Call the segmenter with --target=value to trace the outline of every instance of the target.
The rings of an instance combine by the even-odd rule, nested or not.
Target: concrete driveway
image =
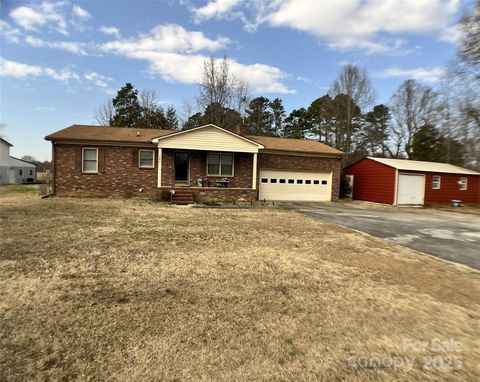
[[[349,204],[323,203],[283,202],[278,203],[281,207],[299,212],[314,218],[337,224],[363,232],[367,233],[373,236],[454,262],[465,264],[480,271],[480,216],[420,209],[416,210],[365,208],[356,207]]]

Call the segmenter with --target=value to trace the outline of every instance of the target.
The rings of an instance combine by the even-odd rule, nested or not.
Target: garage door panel
[[[425,179],[424,175],[418,174],[399,174],[398,179],[397,204],[402,205],[424,205]]]
[[[259,199],[274,200],[307,201],[331,201],[331,187],[332,173],[326,173],[307,172],[297,171],[273,170],[268,170],[262,169],[260,173]]]

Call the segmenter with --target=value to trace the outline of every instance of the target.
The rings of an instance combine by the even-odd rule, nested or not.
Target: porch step
[[[181,205],[194,204],[194,196],[193,192],[187,189],[175,189],[175,194],[172,195],[172,204]]]

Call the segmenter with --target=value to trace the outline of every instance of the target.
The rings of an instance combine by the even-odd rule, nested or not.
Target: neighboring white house
[[[0,138],[0,184],[12,184],[31,183],[36,182],[36,166],[30,163],[10,156],[10,149],[13,145],[2,138]]]

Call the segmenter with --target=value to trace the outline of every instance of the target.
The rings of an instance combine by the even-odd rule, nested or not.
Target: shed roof
[[[366,157],[369,159],[386,165],[395,168],[399,170],[412,171],[426,172],[443,173],[462,174],[467,175],[480,175],[480,173],[478,172],[450,164],[433,162],[424,161],[420,161],[401,159],[382,158],[374,157]]]

